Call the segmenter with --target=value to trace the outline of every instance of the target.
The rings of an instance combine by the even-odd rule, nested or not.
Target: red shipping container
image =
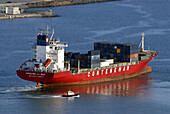
[[[132,54],[131,53],[130,58],[138,58],[138,53],[134,54]]]

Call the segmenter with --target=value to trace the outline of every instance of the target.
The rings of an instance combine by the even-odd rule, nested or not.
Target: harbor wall
[[[54,15],[56,14],[51,15],[47,15],[37,14],[21,14],[19,15],[6,15],[0,16],[0,20],[9,19],[23,18],[31,18],[40,17],[38,18],[45,17],[59,17],[59,15]]]

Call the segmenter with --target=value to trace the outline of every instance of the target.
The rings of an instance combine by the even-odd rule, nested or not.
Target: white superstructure
[[[59,71],[64,70],[64,48],[69,46],[68,45],[67,43],[61,43],[60,40],[53,38],[53,36],[54,32],[49,38],[48,35],[48,31],[47,29],[47,33],[43,34],[43,33],[37,35],[37,39],[36,42],[33,47],[33,53],[34,55],[32,60],[29,60],[24,63],[23,67],[28,68],[34,69],[36,70],[40,70]]]

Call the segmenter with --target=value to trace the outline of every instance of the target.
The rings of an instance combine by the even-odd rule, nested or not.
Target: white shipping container
[[[110,63],[105,61],[106,62],[100,62],[100,67],[109,66]]]
[[[108,64],[113,64],[114,63],[114,59],[106,59],[105,61],[110,63]]]

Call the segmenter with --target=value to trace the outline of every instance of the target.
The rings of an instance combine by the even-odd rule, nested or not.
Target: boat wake
[[[22,96],[18,98],[25,99],[45,99],[48,98],[46,99],[51,98],[62,98],[62,96],[60,95],[36,95],[38,96],[30,95],[25,95],[27,96]]]
[[[154,61],[159,62],[169,62],[170,60],[169,58],[164,58],[166,59],[154,59]]]
[[[29,86],[26,86],[22,87],[10,87],[6,88],[4,87],[0,87],[0,98],[10,98],[25,99],[41,99],[56,98],[66,98],[68,97],[64,97],[61,95],[54,95],[41,93],[39,90],[41,89],[41,87]],[[78,96],[73,96],[69,98],[81,97],[79,96],[79,94]]]
[[[33,91],[34,91],[42,87],[29,86],[25,86],[23,87],[7,87],[9,88],[0,87],[0,94],[11,93],[20,92]]]
[[[142,6],[139,6],[131,4],[127,3],[129,4],[116,4],[119,6],[125,7],[132,8],[137,12],[142,15],[143,18],[147,18],[151,17],[151,14],[145,11],[144,11]]]
[[[158,82],[153,85],[154,88],[165,88],[169,89],[170,87],[170,82],[169,81],[165,81],[163,82]]]
[[[47,99],[60,98],[69,98],[67,99],[74,98],[72,99],[79,97],[80,97],[80,95],[76,96],[68,97],[64,97],[61,95],[35,95],[37,96],[31,95],[27,95],[18,97],[20,99]]]

